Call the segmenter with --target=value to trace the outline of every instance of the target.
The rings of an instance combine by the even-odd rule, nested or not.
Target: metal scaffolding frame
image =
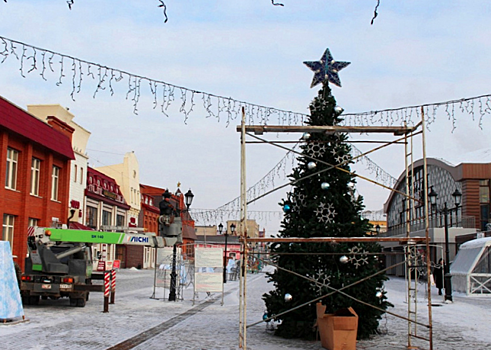
[[[240,219],[238,232],[241,243],[241,263],[239,287],[240,298],[239,303],[239,348],[247,350],[247,328],[263,321],[247,326],[247,268],[249,243],[287,242],[301,242],[305,243],[322,242],[390,242],[396,241],[405,246],[406,283],[407,287],[407,317],[399,315],[386,311],[387,313],[408,321],[407,344],[407,349],[418,349],[414,343],[415,339],[427,341],[429,345],[429,350],[433,350],[431,299],[431,281],[427,277],[428,315],[428,325],[418,321],[417,299],[418,269],[418,253],[417,248],[424,241],[426,252],[426,260],[427,276],[430,276],[431,268],[429,249],[429,231],[428,206],[424,204],[425,212],[425,237],[410,237],[410,221],[414,214],[416,200],[414,190],[414,182],[413,139],[417,134],[422,136],[424,199],[425,203],[429,202],[426,194],[428,193],[424,111],[421,107],[421,121],[415,127],[408,127],[405,123],[403,127],[381,126],[280,126],[262,125],[245,125],[245,110],[243,107],[241,125],[237,127],[241,142]],[[280,133],[304,132],[317,133],[334,133],[338,132],[367,134],[374,133],[389,133],[403,138],[392,142],[387,142],[386,145],[398,144],[402,140],[405,145],[405,164],[406,186],[405,193],[354,173],[353,175],[405,196],[406,210],[405,216],[406,222],[406,237],[322,237],[300,238],[296,237],[284,238],[248,238],[247,230],[246,165],[246,135],[253,136],[256,140],[289,150],[285,147],[279,146],[279,142],[269,142],[251,134],[259,135],[269,132]],[[342,164],[330,165],[329,169],[334,168],[347,171],[338,167]],[[381,146],[361,155],[365,155],[385,147]],[[425,335],[417,332],[422,328],[427,331]],[[339,290],[335,290],[331,293],[338,292],[350,296]],[[260,197],[270,194],[274,190],[268,192]],[[373,140],[366,143],[374,143]]]

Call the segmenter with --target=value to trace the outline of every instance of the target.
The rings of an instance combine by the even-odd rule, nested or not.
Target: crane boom
[[[135,234],[116,232],[93,231],[68,229],[48,228],[38,228],[35,232],[36,240],[40,240],[42,243],[57,242],[88,243],[99,244],[97,243],[110,244],[139,245],[159,248],[172,245],[172,242],[168,242],[162,237],[158,236],[154,233],[149,233]]]

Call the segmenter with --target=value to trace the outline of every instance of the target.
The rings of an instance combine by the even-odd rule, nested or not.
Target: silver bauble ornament
[[[284,297],[285,302],[291,302],[292,300],[292,295],[288,293],[286,293]]]
[[[308,140],[311,136],[309,133],[305,133],[302,135],[302,139],[304,140]]]
[[[330,187],[329,183],[325,182],[321,183],[321,188],[322,190],[326,190]]]
[[[341,256],[339,260],[341,263],[346,264],[349,260],[350,259],[346,256]]]
[[[316,168],[316,163],[314,162],[309,162],[307,165],[308,169],[312,170],[312,169]]]
[[[335,106],[334,109],[334,110],[337,115],[341,115],[339,114],[343,113],[344,109],[343,108],[339,106]]]
[[[377,298],[382,298],[383,297],[383,293],[381,291],[377,291],[375,295]]]

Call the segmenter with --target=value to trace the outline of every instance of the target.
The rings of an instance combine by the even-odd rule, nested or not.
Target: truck
[[[93,274],[93,261],[91,245],[99,243],[112,244],[140,245],[159,248],[173,245],[182,241],[181,233],[182,229],[180,218],[177,218],[174,233],[165,237],[159,236],[153,233],[134,234],[130,233],[95,231],[77,230],[62,228],[36,228],[33,235],[28,237],[28,255],[25,259],[25,270],[21,277],[20,289],[23,303],[27,305],[38,305],[40,298],[58,299],[65,297],[69,297],[71,306],[84,307],[91,291],[102,291],[103,285],[92,283],[96,278]]]

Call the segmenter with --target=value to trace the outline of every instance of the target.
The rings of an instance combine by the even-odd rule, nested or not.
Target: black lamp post
[[[377,235],[379,235],[381,231],[381,229],[380,225],[377,224],[375,228],[376,230]]]
[[[456,224],[458,227],[458,209],[461,203],[461,199],[462,195],[460,191],[457,189],[453,192],[452,196],[454,197],[455,204],[456,210],[455,208],[456,214]]]
[[[177,244],[176,242],[173,246],[173,253],[172,268],[170,286],[169,298],[167,299],[170,301],[175,301],[176,299],[176,293],[177,277],[176,268],[177,248]],[[195,195],[189,189],[188,192],[184,195],[185,199],[186,211],[189,211],[189,207],[191,206],[194,196]],[[181,210],[179,210],[177,215],[181,215]]]
[[[444,283],[445,293],[444,300],[452,302],[453,301],[452,294],[452,286],[450,270],[449,271],[450,263],[449,243],[448,222],[448,216],[449,210],[447,206],[447,202],[444,202],[444,207],[441,211],[444,216],[445,244],[445,250],[444,273]],[[456,189],[452,195],[454,199],[456,210],[457,212],[461,201],[462,194]],[[431,190],[428,195],[430,198],[430,202],[433,208],[436,208],[437,193],[433,189],[431,186]]]
[[[223,260],[223,283],[226,283],[227,281],[226,274],[227,256],[227,243],[228,233],[226,229],[224,236],[225,236],[225,250]],[[223,225],[221,222],[218,226],[218,230],[220,235],[222,234],[223,229]]]

